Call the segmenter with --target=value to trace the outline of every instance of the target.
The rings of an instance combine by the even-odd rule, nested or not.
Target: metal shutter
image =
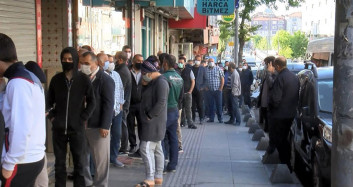
[[[0,0],[0,33],[4,33],[12,38],[15,44],[17,50],[18,60],[21,61],[26,62],[30,60],[36,61],[36,37],[35,4],[35,0]]]

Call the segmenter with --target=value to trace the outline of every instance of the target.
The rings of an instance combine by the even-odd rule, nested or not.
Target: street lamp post
[[[235,23],[234,34],[235,32],[234,39],[234,52],[233,50],[234,56],[234,63],[235,63],[237,67],[239,62],[238,57],[238,53],[239,49],[238,44],[238,37],[239,39],[238,35],[239,19],[239,15],[238,8],[236,8],[235,11],[235,15],[236,17],[234,21]]]

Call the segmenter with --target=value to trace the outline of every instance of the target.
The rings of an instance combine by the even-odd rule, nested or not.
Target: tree
[[[292,52],[293,52],[290,46],[291,46],[291,39],[292,37],[289,32],[288,32],[284,30],[281,30],[276,33],[276,34],[272,39],[272,43],[273,49],[278,51],[278,54],[287,58],[291,58],[292,56]]]
[[[305,56],[306,51],[308,43],[308,39],[303,32],[299,31],[296,31],[293,36],[291,36],[290,42],[290,46],[293,52],[292,55],[293,58],[300,58]]]
[[[258,46],[256,48],[263,50],[269,49],[268,48],[268,42],[267,38],[264,37],[263,36],[259,42]]]
[[[255,47],[255,48],[259,48],[259,44],[262,39],[262,36],[258,35],[256,35],[251,38],[253,39],[251,39]]]

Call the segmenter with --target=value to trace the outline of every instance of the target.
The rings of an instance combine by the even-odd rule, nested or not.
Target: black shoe
[[[74,180],[74,176],[73,171],[71,174],[70,172],[67,176],[67,179],[73,181]]]
[[[233,124],[235,122],[230,120],[226,122],[224,123],[226,124]]]
[[[210,120],[210,119],[206,121],[209,123],[213,123],[214,121],[215,120]]]
[[[197,126],[196,126],[192,124],[193,125],[188,125],[188,128],[191,129],[197,129]]]
[[[219,123],[224,123],[223,120],[219,120]]]
[[[132,154],[130,153],[135,153],[137,151],[137,147],[135,146],[131,147],[130,147],[129,153]]]
[[[141,158],[141,156],[139,152],[139,151],[134,152],[136,153],[128,154],[129,157],[137,158]]]

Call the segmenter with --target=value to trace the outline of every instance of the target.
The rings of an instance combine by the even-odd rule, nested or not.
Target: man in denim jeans
[[[230,83],[231,87],[230,97],[232,102],[232,114],[233,119],[235,119],[234,125],[239,126],[241,122],[241,118],[239,108],[239,97],[241,94],[241,85],[239,73],[236,70],[236,68],[235,63],[231,62],[229,65],[229,69],[232,74],[231,75],[231,79]]]
[[[224,75],[223,70],[221,70],[217,65],[216,67],[214,61],[211,57],[209,60],[208,67],[206,71],[208,79],[208,88],[207,95],[206,99],[208,100],[209,112],[209,120],[206,122],[214,122],[215,113],[215,109],[214,107],[216,104],[216,110],[219,123],[223,123],[222,112],[222,92],[224,84]]]

